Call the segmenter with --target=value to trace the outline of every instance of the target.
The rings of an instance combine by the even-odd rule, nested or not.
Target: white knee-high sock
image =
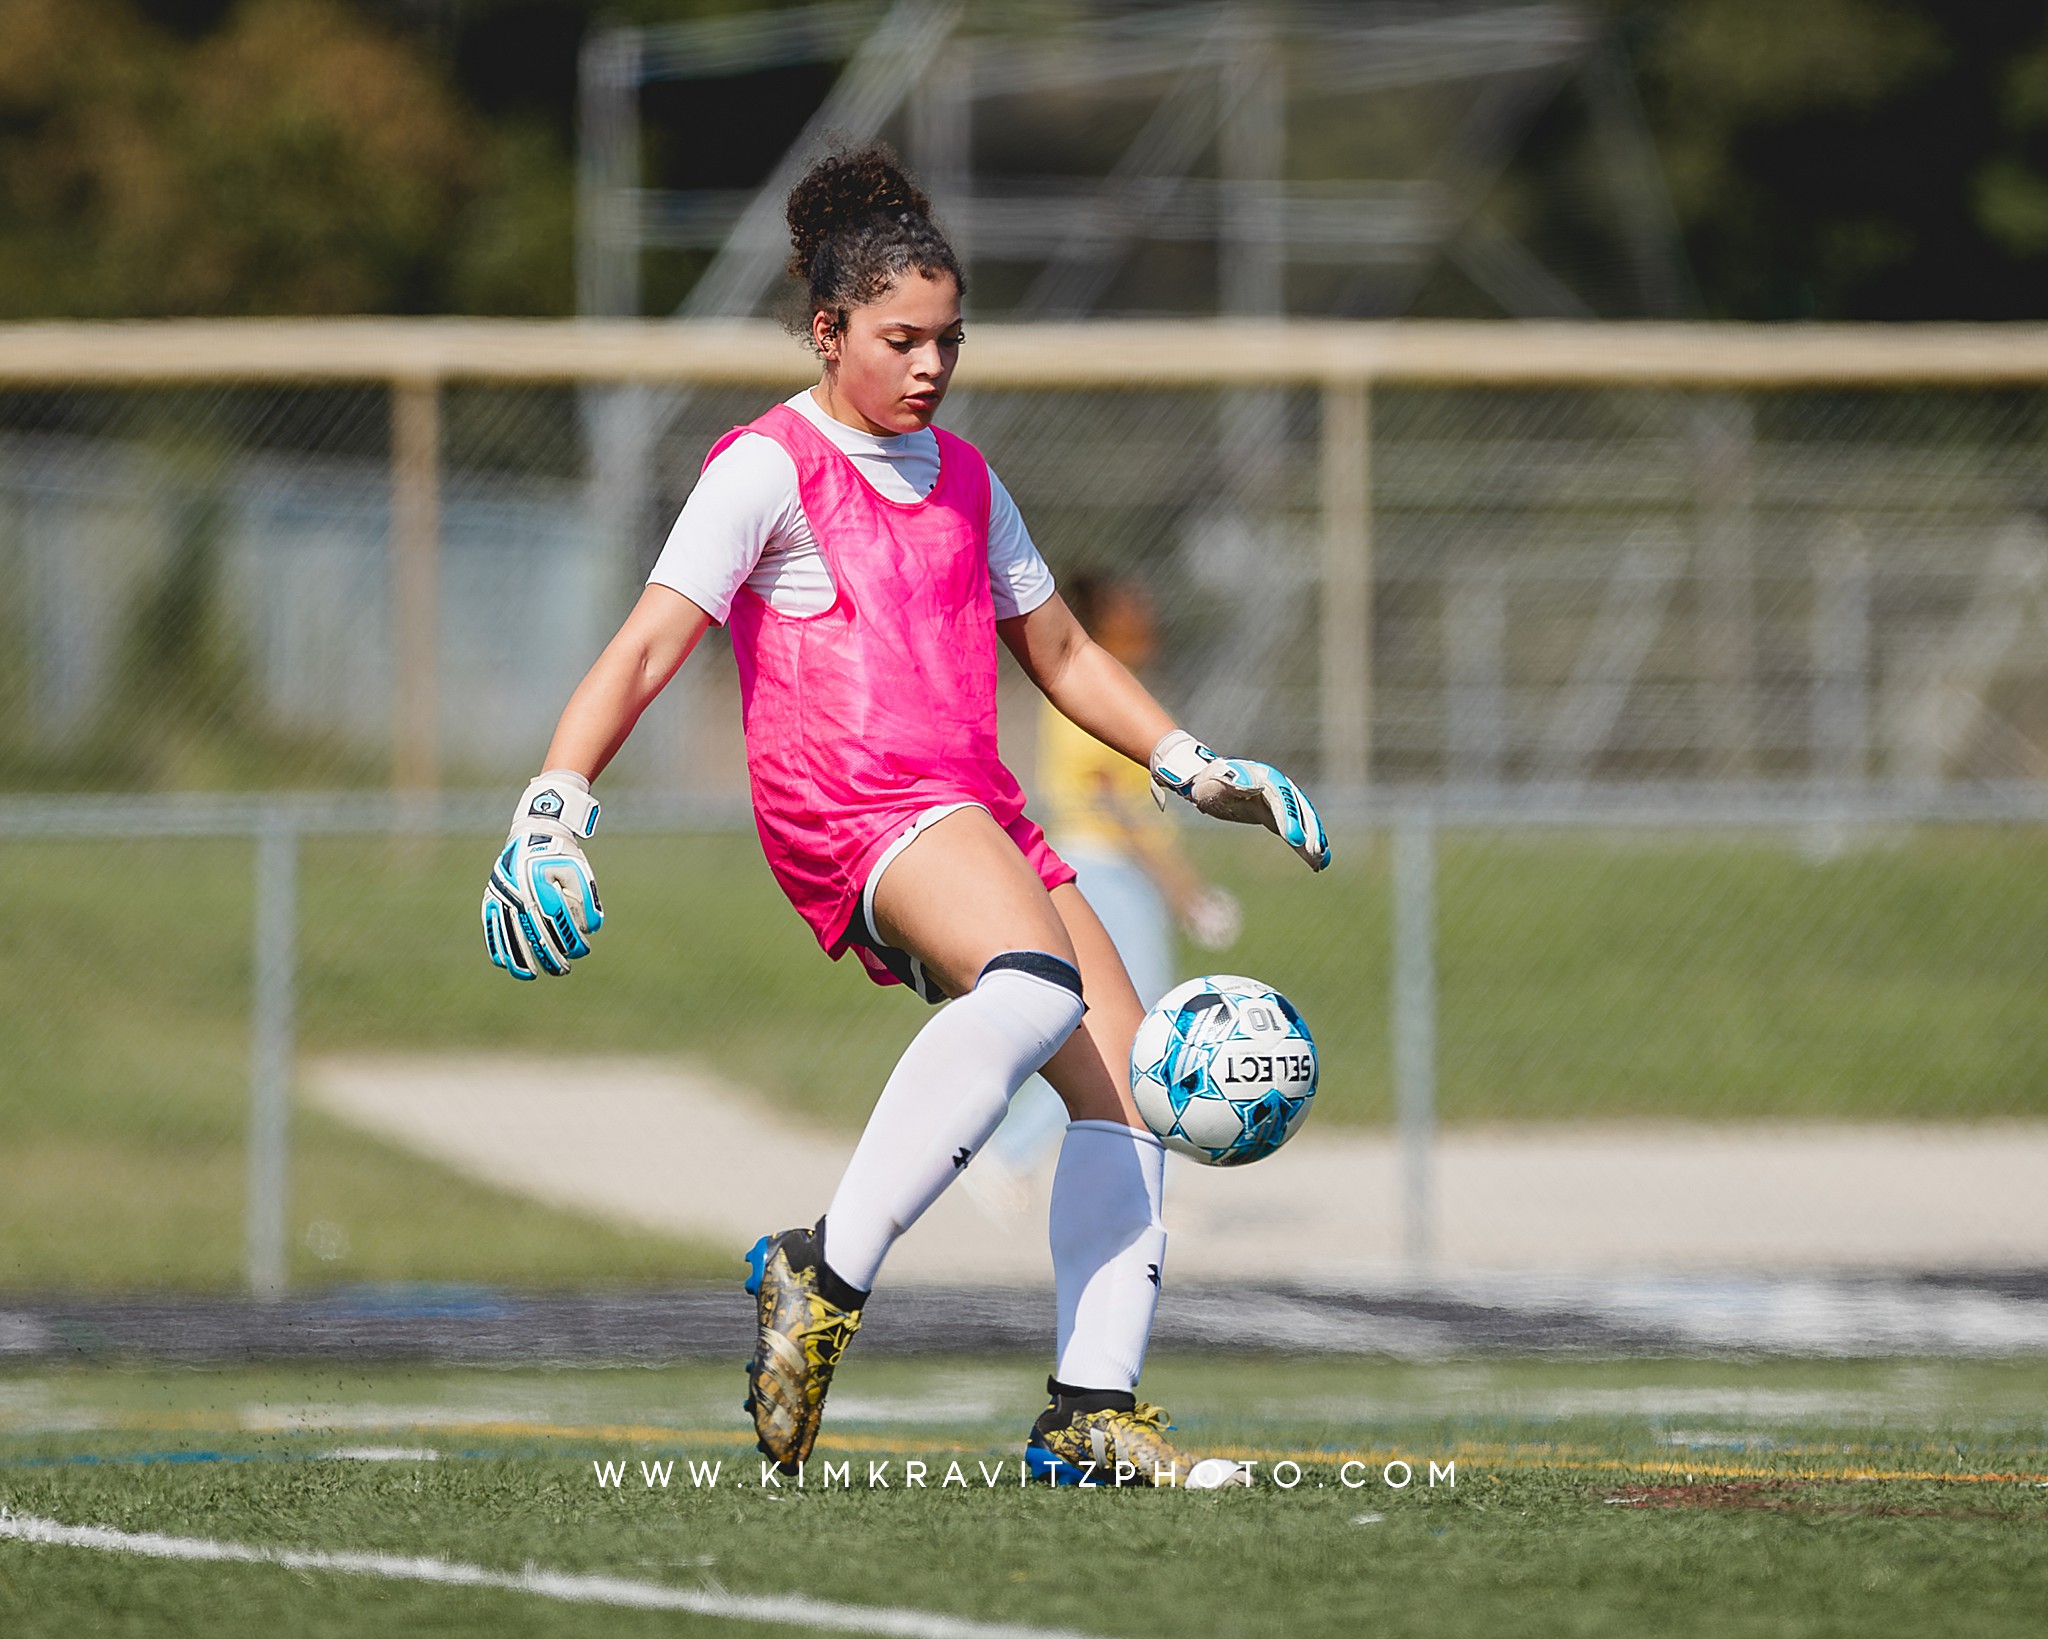
[[[1070,1123],[1058,1159],[1051,1198],[1050,1225],[1058,1311],[1057,1381],[1076,1388],[1130,1390],[1138,1380],[1156,1309],[1166,1241],[1162,1212],[1165,1149],[1158,1137],[1111,1121],[1083,1120]]]
[[[945,1005],[912,1041],[885,1086],[826,1213],[825,1261],[832,1271],[856,1289],[869,1290],[891,1244],[944,1192],[1001,1121],[1012,1093],[1054,1053],[1078,1025],[1085,1009],[1077,988],[1023,969],[990,965],[970,993]]]

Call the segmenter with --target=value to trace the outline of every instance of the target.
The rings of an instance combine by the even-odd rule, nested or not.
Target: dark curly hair
[[[949,275],[964,296],[966,283],[957,255],[932,220],[930,199],[906,174],[887,145],[874,143],[831,153],[818,161],[792,189],[785,210],[793,244],[788,273],[806,286],[808,302],[801,325],[808,334],[811,316],[821,311],[831,315],[834,332],[844,327],[849,309],[875,301],[911,269],[932,278]]]

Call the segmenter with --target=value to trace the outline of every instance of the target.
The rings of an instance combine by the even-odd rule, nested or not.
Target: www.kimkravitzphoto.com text
[[[1038,1484],[1025,1461],[846,1460],[803,1463],[793,1475],[780,1472],[771,1462],[759,1461],[757,1476],[749,1463],[684,1458],[592,1460],[593,1475],[599,1490],[752,1489],[771,1491],[830,1490],[989,1490]],[[1244,1463],[1253,1483],[1289,1492],[1297,1489],[1390,1490],[1456,1488],[1456,1461],[1394,1459],[1383,1461],[1348,1460],[1336,1465],[1301,1464],[1291,1460]],[[1183,1477],[1171,1466],[1147,1476],[1133,1463],[1081,1463],[1081,1486],[1175,1485]]]

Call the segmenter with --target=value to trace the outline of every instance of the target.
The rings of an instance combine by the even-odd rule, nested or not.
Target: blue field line
[[[103,1466],[159,1464],[241,1463],[282,1457],[286,1454],[257,1454],[202,1450],[146,1452],[111,1455],[85,1453],[0,1459],[0,1466],[19,1468],[38,1468],[72,1466]]]
[[[324,1312],[362,1318],[504,1320],[519,1317],[523,1308],[516,1298],[490,1287],[463,1283],[368,1283],[341,1287],[321,1297],[318,1307]]]

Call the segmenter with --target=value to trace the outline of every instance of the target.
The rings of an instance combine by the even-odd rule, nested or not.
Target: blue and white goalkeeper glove
[[[1260,762],[1220,758],[1186,731],[1176,730],[1161,739],[1149,758],[1157,800],[1163,805],[1166,790],[1182,796],[1206,815],[1235,822],[1262,824],[1280,836],[1317,872],[1330,862],[1330,847],[1318,814],[1305,793],[1277,769]]]
[[[571,961],[590,953],[589,939],[603,924],[603,912],[592,872],[580,844],[595,832],[601,810],[584,775],[552,770],[535,778],[520,800],[508,839],[493,867],[482,901],[483,932],[490,960],[520,980],[532,980],[538,974],[566,976]]]

